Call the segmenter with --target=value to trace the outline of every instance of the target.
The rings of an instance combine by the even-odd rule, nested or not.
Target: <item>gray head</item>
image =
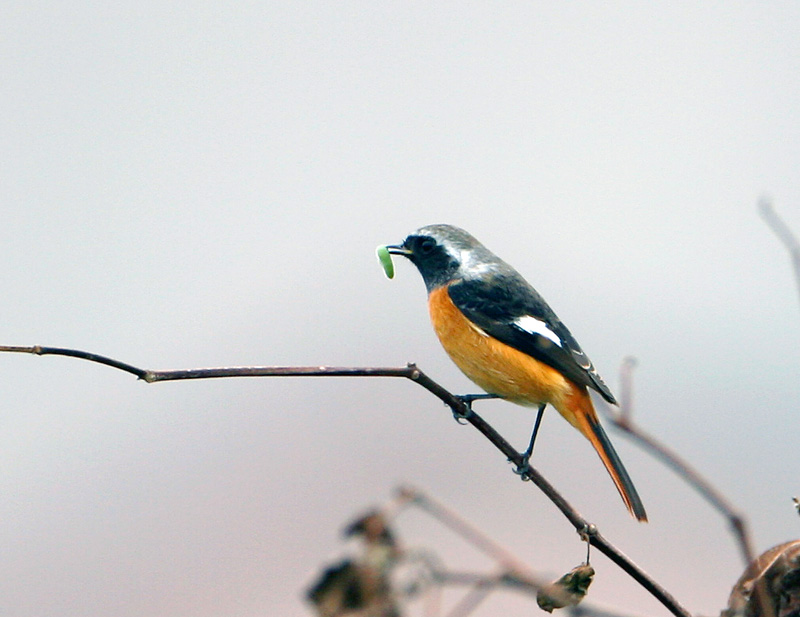
[[[423,227],[411,233],[401,245],[387,246],[390,253],[405,256],[414,263],[420,272],[429,292],[456,279],[478,278],[482,275],[511,268],[487,249],[469,233],[455,226],[443,224],[436,224]]]

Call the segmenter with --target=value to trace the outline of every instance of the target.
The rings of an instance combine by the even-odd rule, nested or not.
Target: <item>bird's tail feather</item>
[[[567,418],[590,442],[597,452],[618,490],[626,506],[632,515],[639,521],[644,522],[648,520],[643,504],[630,477],[597,418],[596,413],[587,392],[581,392],[582,396],[572,398],[582,408],[571,418]]]

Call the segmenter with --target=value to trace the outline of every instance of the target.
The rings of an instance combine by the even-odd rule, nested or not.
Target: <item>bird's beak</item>
[[[386,248],[390,254],[401,255],[405,257],[409,257],[413,252],[400,245],[386,245]]]

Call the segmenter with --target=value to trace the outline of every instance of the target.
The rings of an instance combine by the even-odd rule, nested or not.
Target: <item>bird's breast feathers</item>
[[[463,373],[484,390],[522,405],[533,406],[546,402],[559,406],[563,398],[571,394],[572,384],[552,367],[496,339],[467,317],[453,302],[446,287],[439,287],[429,294],[429,312],[434,329],[441,343],[450,357]]]
[[[554,369],[559,373],[576,384],[595,389],[610,403],[616,403],[613,395],[598,374],[593,365],[570,332],[540,295],[516,272],[483,277],[457,280],[434,292],[448,296],[453,305],[470,323],[474,324],[492,338]]]

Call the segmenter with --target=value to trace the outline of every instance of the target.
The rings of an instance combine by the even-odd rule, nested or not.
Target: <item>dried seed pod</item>
[[[550,612],[557,608],[563,608],[569,606],[575,606],[581,602],[586,595],[595,573],[594,569],[588,564],[584,563],[574,568],[557,580],[539,590],[537,597],[537,603],[541,609]]]

